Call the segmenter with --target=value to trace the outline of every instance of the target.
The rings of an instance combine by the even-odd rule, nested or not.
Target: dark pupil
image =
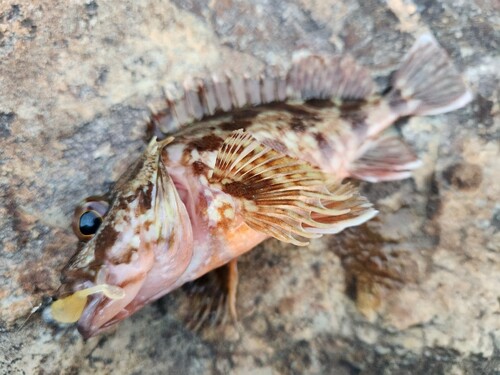
[[[101,217],[97,213],[93,211],[89,211],[82,214],[80,218],[79,225],[80,232],[84,235],[92,235],[96,233],[102,221]]]

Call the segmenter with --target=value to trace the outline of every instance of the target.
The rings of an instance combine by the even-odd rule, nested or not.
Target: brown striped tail
[[[388,95],[389,102],[393,110],[401,116],[416,115],[435,115],[455,110],[464,106],[472,100],[472,95],[458,72],[454,67],[447,54],[431,35],[425,34],[419,38],[404,59],[399,70],[395,74],[392,84],[392,90]]]

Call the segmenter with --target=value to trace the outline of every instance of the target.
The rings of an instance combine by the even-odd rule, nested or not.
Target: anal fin
[[[351,166],[348,174],[352,177],[371,182],[390,181],[404,179],[410,177],[412,171],[420,166],[421,162],[410,148],[399,136],[396,132],[390,129],[374,140],[368,140],[362,148],[363,153]]]
[[[346,227],[360,224],[374,216],[376,212],[368,202],[360,197],[353,186],[334,183],[322,171],[308,163],[280,153],[260,143],[249,133],[239,130],[232,133],[225,141],[218,153],[210,182],[215,185],[219,185],[221,190],[241,202],[241,214],[246,224],[253,229],[283,241],[302,246],[307,245],[310,238],[319,238],[322,234],[337,233]]]

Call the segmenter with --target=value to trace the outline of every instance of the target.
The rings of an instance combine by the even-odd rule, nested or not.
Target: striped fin
[[[347,227],[360,224],[374,216],[376,212],[366,200],[358,195],[353,186],[331,183],[326,175],[316,168],[307,163],[285,155],[259,143],[249,133],[239,130],[226,139],[217,156],[211,183],[220,185],[221,189],[241,201],[243,218],[248,226],[280,240],[302,246],[307,245],[310,238],[319,238],[322,234],[337,233]]]
[[[207,78],[190,79],[184,83],[182,87],[174,84],[165,89],[165,102],[151,108],[151,122],[157,134],[170,134],[197,120],[220,113],[228,112],[235,109],[281,101],[285,101],[287,97],[286,92],[286,73],[270,67],[263,72],[254,76],[247,75],[240,77],[230,72],[220,75],[213,75]]]
[[[474,97],[451,61],[447,53],[429,33],[420,36],[405,57],[399,69],[394,75],[392,82],[393,89],[388,95],[388,99],[391,106],[400,116],[417,115],[435,115],[455,110],[468,104]]]
[[[395,130],[392,128],[383,133],[381,136],[373,140],[368,140],[361,149],[362,155],[350,166],[349,171],[350,176],[356,178],[370,182],[389,181],[403,179],[411,177],[412,171],[417,168],[422,164],[411,148],[403,141]]]
[[[343,215],[331,216],[320,213],[312,213],[311,217],[317,222],[322,224],[327,228],[315,227],[310,227],[308,230],[315,233],[328,234],[335,234],[340,232],[347,228],[359,225],[373,218],[379,212],[372,208],[371,204],[366,198],[355,192],[350,199],[343,201],[335,201],[323,202],[325,208],[332,210],[350,210]],[[332,185],[327,188],[334,195],[342,195],[349,191],[355,191],[355,188],[349,183],[339,185]]]
[[[157,135],[164,134],[170,134],[197,120],[219,113],[228,112],[235,109],[289,100],[330,99],[365,99],[374,92],[374,84],[367,69],[360,67],[351,57],[325,56],[312,55],[296,60],[288,71],[271,65],[259,73],[252,75],[240,75],[230,72],[205,78],[188,79],[182,86],[173,84],[165,88],[165,101],[151,107],[151,123]]]
[[[362,67],[350,56],[324,56],[313,55],[297,60],[290,69],[287,79],[287,92],[289,97],[305,100],[314,99],[336,99],[359,100],[365,99],[372,95],[375,89],[375,86],[368,69]]]
[[[187,294],[189,302],[187,306],[181,306],[181,308],[176,310],[180,313],[188,328],[196,332],[209,327],[217,327],[229,322],[237,323],[236,299],[238,280],[237,258],[226,264],[209,272],[201,277],[182,286],[182,290]]]

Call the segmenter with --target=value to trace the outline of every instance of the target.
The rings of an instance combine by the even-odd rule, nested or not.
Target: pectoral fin
[[[365,198],[360,197],[353,186],[334,183],[320,170],[305,162],[280,153],[258,142],[248,133],[238,130],[225,140],[217,156],[215,167],[211,179],[212,184],[220,184],[221,189],[241,202],[242,214],[246,224],[252,228],[282,241],[300,245],[307,245],[309,239],[318,237],[327,233],[336,233],[346,227],[360,224],[374,216],[376,212]]]

